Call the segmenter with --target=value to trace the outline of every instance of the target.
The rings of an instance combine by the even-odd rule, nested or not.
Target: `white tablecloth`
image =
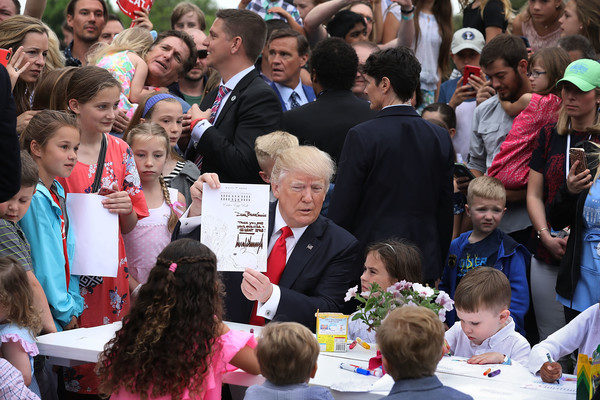
[[[516,400],[561,399],[575,399],[574,394],[539,389],[525,388],[523,386],[536,380],[525,368],[518,366],[502,366],[502,373],[493,379],[478,375],[482,366],[469,366],[459,361],[444,359],[438,367],[436,374],[443,384],[469,394],[476,399],[488,400],[505,399]],[[121,327],[121,322],[90,328],[84,328],[44,335],[37,338],[40,354],[50,357],[52,364],[70,366],[88,362],[96,362],[105,345],[114,335],[115,331]],[[365,385],[377,382],[378,378],[364,376],[340,369],[338,364],[345,362],[366,367],[369,359],[375,355],[375,351],[356,346],[353,350],[343,353],[320,353],[318,361],[318,369],[315,378],[311,379],[310,384],[328,387],[336,384],[349,389],[348,385]],[[223,382],[240,386],[248,386],[264,382],[263,376],[254,376],[241,371],[236,371],[225,375]],[[335,399],[377,399],[386,396],[389,384],[387,390],[355,393],[332,390]],[[252,329],[257,336],[262,328],[241,324],[225,322],[230,328],[245,331]]]

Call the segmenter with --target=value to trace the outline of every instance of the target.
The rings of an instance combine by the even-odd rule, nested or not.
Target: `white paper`
[[[202,208],[201,242],[211,249],[217,257],[217,271],[226,271],[243,272],[245,268],[252,268],[264,273],[267,269],[269,198],[269,185],[239,184],[221,184],[220,189],[210,189],[206,183],[203,185]]]
[[[574,375],[566,375],[566,374],[562,377],[569,376],[571,380],[560,379],[560,384],[554,383],[545,383],[538,377],[533,383],[529,383],[521,386],[523,388],[538,390],[550,391],[558,393],[565,393],[576,394],[577,389],[576,376],[573,380]]]
[[[119,241],[118,215],[110,213],[101,203],[105,197],[94,194],[70,193],[66,196],[67,211],[69,219],[69,227],[75,236],[75,247],[74,258],[70,264],[70,272],[74,275],[85,275],[109,277],[116,277],[119,265],[118,245]]]

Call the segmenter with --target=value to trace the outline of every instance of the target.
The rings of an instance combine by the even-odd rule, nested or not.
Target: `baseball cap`
[[[563,78],[557,82],[557,86],[562,82],[571,82],[581,90],[587,92],[599,87],[600,87],[600,63],[590,59],[579,59],[569,64],[566,69]]]
[[[451,44],[451,53],[456,54],[462,50],[467,49],[471,49],[481,53],[482,50],[485,44],[485,40],[482,33],[476,29],[472,28],[461,28],[454,33]]]

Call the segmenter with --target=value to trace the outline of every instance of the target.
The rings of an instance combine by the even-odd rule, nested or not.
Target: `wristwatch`
[[[537,239],[541,239],[541,233],[546,230],[547,231],[549,230],[548,227],[543,227],[545,228],[542,228],[536,232],[537,235]]]

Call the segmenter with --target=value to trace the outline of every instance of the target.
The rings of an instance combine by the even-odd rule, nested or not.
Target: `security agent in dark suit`
[[[423,253],[423,272],[425,281],[431,283],[440,277],[451,239],[453,221],[452,206],[453,147],[448,132],[422,119],[410,104],[410,100],[419,83],[420,65],[410,49],[401,47],[376,52],[369,57],[365,65],[367,85],[365,91],[370,99],[372,108],[379,111],[376,117],[353,128],[348,132],[340,160],[336,184],[328,214],[332,220],[355,235],[360,242],[360,252],[368,243],[392,237],[405,238],[416,244]]]
[[[271,184],[273,192],[278,201],[271,205],[269,219],[269,255],[267,273],[263,274],[249,268],[243,273],[223,272],[222,276],[226,289],[226,319],[235,322],[260,324],[260,317],[270,320],[298,322],[315,330],[315,311],[344,312],[347,305],[344,301],[345,292],[354,284],[350,278],[358,276],[356,259],[358,241],[350,234],[319,213],[335,166],[329,156],[313,147],[301,146],[285,150],[278,157],[273,168]],[[203,174],[192,187],[193,202],[174,234],[174,238],[188,237],[200,240],[200,227],[187,220],[196,219],[201,207],[201,194],[202,182],[206,182],[213,188],[220,186],[216,174]],[[276,262],[278,253],[281,258]]]
[[[322,41],[313,49],[309,64],[314,91],[317,95],[317,100],[284,113],[282,119],[282,129],[297,136],[302,144],[313,145],[326,152],[338,163],[343,144],[348,130],[356,125],[374,117],[375,113],[370,109],[367,101],[357,98],[351,91],[357,74],[358,58],[352,47],[339,38],[330,38]]]
[[[270,87],[262,80],[253,65],[264,46],[266,35],[266,27],[264,21],[255,13],[245,10],[228,9],[217,11],[217,16],[204,43],[207,47],[208,55],[206,61],[208,65],[216,69],[223,79],[220,86],[204,98],[200,106],[193,105],[188,114],[192,117],[191,145],[187,147],[186,158],[195,162],[203,172],[215,172],[224,182],[260,183],[259,168],[254,151],[254,144],[256,137],[279,129],[281,114],[281,107],[277,98]]]
[[[12,87],[8,72],[4,67],[0,65],[0,133],[0,151],[2,155],[0,158],[0,169],[2,172],[0,175],[0,202],[7,201],[19,191],[21,179],[21,170],[20,147],[16,127],[17,118],[16,113],[16,107],[12,92]]]

